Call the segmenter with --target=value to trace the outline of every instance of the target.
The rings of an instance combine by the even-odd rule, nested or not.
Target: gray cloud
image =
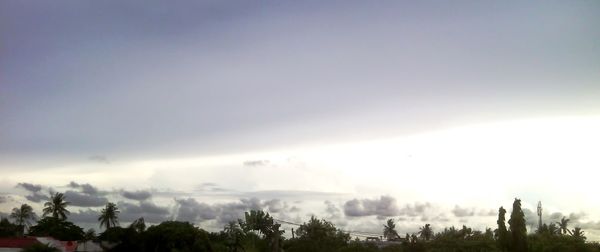
[[[121,193],[122,196],[128,199],[137,200],[143,201],[148,199],[152,197],[152,194],[148,191],[144,190],[134,191],[129,191],[123,190]]]
[[[36,185],[29,183],[19,183],[18,182],[17,187],[21,187],[27,190],[28,191],[36,193],[37,192],[41,191],[42,187],[41,185]]]
[[[26,199],[31,201],[34,202],[38,203],[42,201],[45,201],[50,199],[49,196],[42,194],[37,193],[33,193],[33,194],[24,196]]]
[[[273,213],[277,213],[281,211],[286,208],[286,203],[283,202],[279,199],[273,199],[264,202],[264,206],[266,206],[268,212]]]
[[[452,211],[453,215],[460,218],[464,217],[468,217],[476,215],[475,214],[475,210],[472,208],[463,208],[456,205]]]
[[[109,164],[110,162],[110,161],[107,156],[101,155],[92,155],[94,156],[90,156],[88,159],[92,161],[105,164]]]
[[[210,204],[199,202],[193,198],[187,198],[183,199],[176,199],[177,208],[176,213],[176,219],[196,223],[209,220],[215,220],[220,226],[227,223],[244,217],[244,212],[251,210],[266,210],[272,214],[281,213],[285,215],[286,212],[291,209],[286,202],[284,202],[278,199],[263,201],[257,198],[243,198],[236,202],[223,203],[217,204]]]
[[[249,160],[242,163],[244,164],[242,165],[251,167],[260,166],[264,166],[269,164],[271,162],[268,160]]]
[[[14,199],[10,196],[8,196],[0,195],[0,204],[3,203],[9,202],[13,200]]]
[[[91,195],[70,190],[69,190],[64,193],[65,199],[67,201],[71,203],[71,205],[75,206],[88,207],[96,207],[105,205],[108,201],[107,197],[103,197],[95,195]]]
[[[327,206],[326,207],[325,211],[327,214],[326,218],[331,219],[337,219],[342,217],[341,210],[332,202],[327,200],[323,203]]]
[[[396,205],[396,201],[393,197],[387,196],[382,196],[378,199],[355,199],[348,201],[344,204],[344,212],[346,216],[354,217],[369,216],[375,215],[378,216],[395,216],[399,215],[400,211]]]
[[[30,194],[25,196],[26,199],[30,201],[38,203],[39,202],[44,201],[49,199],[49,197],[41,192],[42,188],[42,186],[29,183],[18,183],[16,187],[20,187],[30,192]]]
[[[403,207],[400,211],[400,215],[405,215],[411,217],[421,216],[425,214],[428,209],[432,208],[432,206],[430,202],[422,203],[417,202],[412,205],[408,204]]]
[[[176,218],[178,220],[184,221],[188,221],[194,223],[205,220],[211,220],[216,218],[219,211],[215,208],[205,203],[201,203],[192,198],[185,199],[176,199],[176,203],[178,204],[178,208]]]
[[[497,216],[498,214],[499,213],[495,210],[493,209],[485,210],[484,209],[480,210],[477,214],[479,216]]]
[[[99,192],[99,190],[95,187],[88,183],[82,184],[77,183],[73,181],[72,181],[67,185],[70,187],[76,189],[80,189],[82,193],[90,195],[97,195]]]
[[[96,223],[98,222],[98,218],[100,214],[100,211],[91,209],[87,208],[89,209],[84,210],[80,210],[76,212],[75,211],[71,212],[71,213],[68,218],[69,220],[75,223]]]
[[[125,202],[118,202],[117,206],[121,212],[120,215],[120,219],[125,222],[130,222],[142,217],[148,222],[152,223],[156,223],[164,221],[170,218],[171,214],[168,207],[159,206],[152,202],[144,201],[137,204]]]

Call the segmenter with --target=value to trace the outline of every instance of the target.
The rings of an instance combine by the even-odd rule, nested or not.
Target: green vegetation
[[[445,228],[436,233],[432,226],[427,223],[420,227],[418,232],[401,237],[396,230],[396,222],[392,219],[388,219],[381,230],[387,241],[371,242],[352,240],[350,235],[327,220],[314,217],[299,226],[292,238],[284,238],[284,232],[270,214],[260,210],[253,210],[245,213],[244,218],[234,222],[230,222],[219,232],[208,232],[188,222],[168,221],[147,228],[143,218],[137,219],[127,227],[120,227],[118,220],[119,211],[115,204],[109,202],[98,217],[99,225],[107,229],[98,236],[92,228],[86,232],[81,228],[67,220],[68,206],[63,194],[55,193],[45,205],[43,218],[29,228],[28,236],[50,236],[60,240],[93,241],[100,241],[108,251],[162,251],[183,252],[187,251],[228,252],[372,252],[380,251],[387,252],[456,252],[503,251],[512,252],[531,251],[535,252],[558,251],[600,251],[600,244],[586,242],[585,232],[579,227],[568,229],[569,219],[563,218],[558,222],[543,225],[534,232],[527,233],[525,216],[519,199],[515,199],[507,228],[506,223],[506,209],[499,207],[496,230],[488,228],[484,231],[474,230],[466,226]],[[10,217],[15,221],[12,223],[7,219],[0,220],[0,237],[16,236],[23,235],[24,227],[30,225],[35,218],[35,214],[30,206],[24,204],[19,208],[14,208]],[[57,251],[46,245],[38,244],[23,251]]]

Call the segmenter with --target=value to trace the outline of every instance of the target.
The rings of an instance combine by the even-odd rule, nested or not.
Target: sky
[[[596,150],[600,148],[600,15],[599,1],[418,1],[129,1],[4,1],[0,3],[0,216],[23,203],[30,204],[39,213],[50,192],[64,192],[71,204],[71,220],[82,226],[98,229],[97,214],[107,202],[116,202],[121,212],[120,221],[124,225],[142,216],[151,224],[166,220],[186,220],[214,232],[252,208],[268,211],[277,219],[300,224],[314,215],[331,221],[343,230],[380,233],[385,219],[397,219],[399,233],[412,233],[428,222],[438,231],[444,227],[467,225],[478,229],[495,228],[498,207],[511,208],[514,198],[522,199],[530,230],[535,230],[537,201],[543,201],[545,222],[556,221],[565,216],[585,230],[589,240],[600,240],[600,215],[595,176],[600,163]]]

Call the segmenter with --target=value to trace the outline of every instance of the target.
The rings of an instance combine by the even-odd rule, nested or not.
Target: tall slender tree
[[[44,217],[49,215],[60,220],[65,220],[70,212],[65,208],[71,203],[66,201],[65,202],[65,197],[63,193],[58,193],[52,194],[51,193],[50,200],[44,204],[45,208],[43,210],[43,215]]]
[[[16,224],[19,226],[20,231],[21,235],[24,235],[26,227],[29,227],[31,224],[30,220],[35,220],[36,216],[34,212],[33,211],[32,207],[27,204],[23,204],[18,208],[13,208],[11,215],[10,213],[10,218],[14,219]]]
[[[105,226],[107,230],[108,229],[117,225],[118,225],[118,215],[120,211],[118,210],[117,206],[113,203],[110,202],[106,204],[105,208],[101,210],[101,213],[99,217],[98,216],[98,221],[100,221],[100,227]]]
[[[506,227],[505,221],[505,217],[506,211],[503,207],[499,207],[499,211],[497,223],[498,227],[496,234],[497,239],[500,249],[505,250],[507,250],[509,246],[508,237],[508,231]]]
[[[513,203],[513,207],[510,220],[508,221],[510,228],[512,241],[511,239],[511,251],[520,252],[524,252],[528,250],[527,243],[527,236],[526,223],[524,213],[521,208],[521,200],[516,198]]]

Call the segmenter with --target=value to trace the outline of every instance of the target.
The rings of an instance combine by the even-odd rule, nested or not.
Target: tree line
[[[244,252],[369,252],[384,251],[388,252],[421,251],[457,252],[482,251],[518,252],[533,251],[600,251],[600,244],[593,242],[587,242],[584,232],[578,226],[571,230],[568,227],[569,219],[564,218],[559,222],[541,225],[535,232],[527,232],[525,216],[519,199],[515,199],[509,219],[506,221],[507,210],[500,206],[498,213],[497,226],[493,231],[490,227],[483,231],[475,230],[464,225],[460,228],[452,227],[445,228],[436,233],[430,224],[423,225],[416,233],[401,235],[396,231],[396,222],[392,219],[388,219],[381,229],[386,242],[368,242],[352,239],[349,233],[343,231],[327,220],[314,217],[299,226],[295,231],[292,238],[286,238],[280,224],[276,222],[270,214],[261,210],[252,210],[244,213],[244,218],[229,223],[219,232],[209,232],[188,222],[176,221],[167,221],[147,227],[143,218],[139,218],[126,227],[121,227],[118,220],[119,210],[115,203],[107,203],[98,216],[99,225],[106,230],[98,235],[92,228],[86,231],[68,220],[69,212],[67,208],[69,204],[62,193],[54,193],[44,205],[42,218],[38,220],[31,206],[24,204],[13,210],[9,217],[13,222],[6,219],[0,220],[0,237],[21,236],[50,236],[60,240],[67,240],[84,242],[93,241],[100,243],[106,251],[134,251],[147,252],[169,251]],[[37,246],[24,251],[53,251],[53,247]]]

